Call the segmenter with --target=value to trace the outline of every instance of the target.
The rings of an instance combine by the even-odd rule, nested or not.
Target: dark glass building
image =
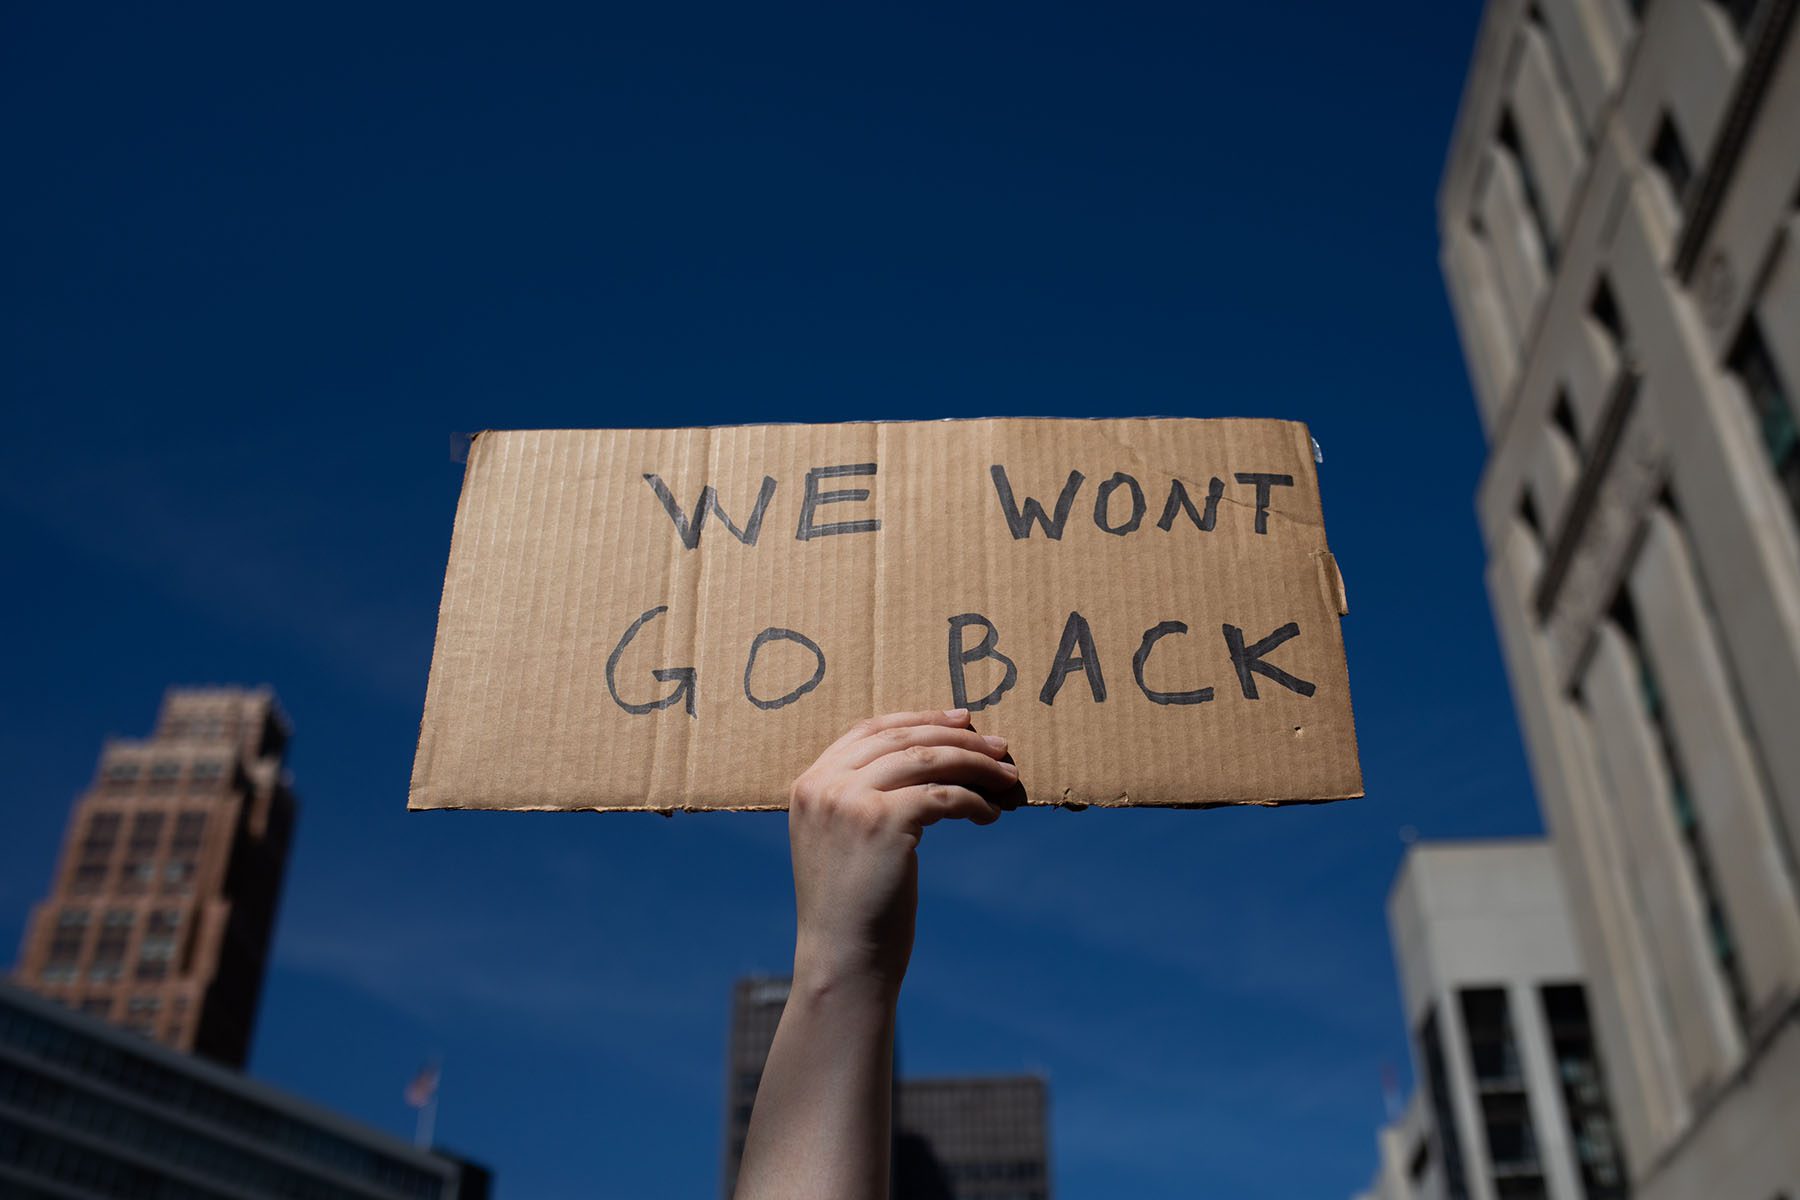
[[[16,1200],[242,1200],[247,1197],[316,1200],[488,1200],[492,1181],[488,1170],[440,1151],[428,1152],[209,1063],[6,984],[0,984],[0,1197]]]

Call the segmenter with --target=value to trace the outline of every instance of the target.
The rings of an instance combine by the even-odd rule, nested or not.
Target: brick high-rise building
[[[251,1039],[293,826],[296,804],[282,764],[291,729],[269,689],[170,689],[151,738],[106,742],[94,781],[74,808],[49,897],[33,909],[14,978],[32,990],[180,1049],[237,1067],[244,1063]]]

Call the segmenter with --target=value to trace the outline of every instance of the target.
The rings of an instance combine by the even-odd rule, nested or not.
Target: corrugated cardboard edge
[[[1359,791],[1301,799],[1248,799],[1196,802],[1158,802],[1130,801],[1124,796],[1106,801],[1028,800],[1020,809],[1058,809],[1081,811],[1091,808],[1125,811],[1140,810],[1195,810],[1250,807],[1273,809],[1327,804],[1364,797],[1365,792]],[[414,811],[635,813],[671,817],[678,813],[747,812],[762,813],[788,811],[786,804],[739,804],[728,808],[708,805],[646,806],[607,805],[603,806],[528,804],[499,809],[457,804],[445,804],[409,809]]]
[[[428,700],[432,693],[432,681],[439,669],[437,649],[442,631],[445,596],[450,584],[450,572],[446,569],[440,592],[432,642],[433,650],[427,677],[425,696],[421,701],[421,713],[408,788],[408,811],[433,811],[443,806],[431,804],[421,777],[425,772],[425,723],[428,712]],[[468,441],[462,461],[463,471],[446,562],[454,561],[459,538],[464,535],[464,519],[469,498],[468,480],[481,451],[483,439],[489,431],[483,430],[468,435]]]

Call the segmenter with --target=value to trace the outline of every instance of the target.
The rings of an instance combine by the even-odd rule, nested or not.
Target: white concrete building
[[[1415,1093],[1403,1116],[1379,1134],[1381,1164],[1365,1200],[1609,1200],[1626,1195],[1623,1163],[1615,1134],[1604,1070],[1592,1036],[1581,964],[1552,850],[1544,840],[1497,840],[1417,844],[1408,852],[1389,899],[1388,917],[1414,1059]]]
[[[1489,0],[1437,201],[1442,263],[1491,451],[1477,497],[1492,599],[1545,819],[1553,837],[1582,956],[1634,1195],[1646,1200],[1766,1200],[1800,1194],[1800,495],[1800,42],[1793,0]]]

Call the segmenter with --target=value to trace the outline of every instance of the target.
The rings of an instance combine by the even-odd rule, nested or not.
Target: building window
[[[1540,189],[1526,154],[1510,109],[1503,112],[1497,133],[1497,139],[1502,148],[1510,155],[1517,168],[1524,199],[1537,233],[1546,267],[1554,267],[1558,253],[1558,245]]]
[[[1700,895],[1710,952],[1741,1026],[1748,1012],[1748,993],[1733,931],[1719,892],[1717,876],[1667,714],[1662,683],[1642,643],[1634,605],[1626,588],[1620,588],[1608,617],[1623,636],[1637,668],[1641,707],[1653,730],[1676,823],[1693,880]]]
[[[179,909],[157,909],[147,914],[145,934],[139,948],[136,978],[146,981],[163,979],[170,973],[176,947],[176,935],[180,927],[181,913]]]
[[[1450,1089],[1446,1057],[1436,1013],[1432,1010],[1428,1012],[1418,1035],[1426,1070],[1426,1082],[1440,1154],[1443,1164],[1447,1200],[1469,1200]]]
[[[149,784],[152,789],[166,789],[175,785],[181,775],[181,763],[165,760],[152,763],[149,775]]]
[[[1521,521],[1538,542],[1542,543],[1543,535],[1542,524],[1530,491],[1526,489],[1521,494],[1518,512]]]
[[[204,811],[184,811],[177,816],[172,838],[171,853],[179,856],[192,857],[198,854],[206,824],[207,817]]]
[[[80,1001],[79,1010],[85,1014],[104,1018],[110,1014],[112,1006],[111,997],[102,995],[86,996]]]
[[[1627,341],[1627,332],[1619,309],[1607,279],[1603,276],[1598,282],[1590,300],[1589,314],[1606,334],[1615,353],[1622,357]]]
[[[1415,1188],[1419,1187],[1431,1163],[1430,1142],[1428,1137],[1422,1136],[1417,1140],[1409,1159],[1407,1173]]]
[[[1584,1200],[1623,1200],[1628,1194],[1619,1144],[1615,1133],[1604,1075],[1591,1027],[1584,989],[1580,984],[1542,986],[1540,997],[1564,1103],[1564,1110],[1581,1177]]]
[[[139,766],[136,762],[123,761],[108,764],[103,771],[103,781],[106,787],[113,790],[129,790],[135,786],[139,777]]]
[[[195,872],[195,864],[191,859],[171,860],[163,866],[161,892],[171,895],[184,895],[190,893]]]
[[[1651,160],[1664,181],[1674,208],[1678,212],[1682,211],[1693,177],[1692,165],[1679,133],[1670,115],[1665,111],[1660,121],[1651,148]]]
[[[190,789],[212,789],[224,776],[224,763],[214,760],[207,760],[194,763],[190,775]]]
[[[84,857],[104,857],[110,853],[117,838],[122,822],[122,814],[112,811],[95,812],[90,816],[83,833],[81,848]]]
[[[1754,314],[1745,321],[1728,357],[1728,367],[1736,377],[1750,404],[1766,454],[1796,516],[1800,521],[1800,430],[1793,401],[1786,388]]]
[[[64,909],[59,914],[48,952],[48,964],[58,966],[68,966],[79,960],[89,921],[89,912],[85,909]]]
[[[156,872],[155,858],[159,849],[164,823],[164,814],[156,812],[136,813],[129,835],[119,885],[121,892],[134,893],[144,891],[154,879]]]
[[[134,922],[134,913],[126,908],[106,911],[94,949],[88,977],[97,983],[115,980],[119,977]]]
[[[1747,40],[1749,31],[1761,5],[1761,0],[1716,0],[1716,5],[1728,19],[1741,42]]]
[[[1471,1069],[1479,1096],[1488,1154],[1499,1196],[1543,1195],[1542,1171],[1505,990],[1498,988],[1464,989],[1459,994]]]
[[[1473,1075],[1482,1091],[1522,1091],[1524,1085],[1511,1028],[1506,993],[1499,988],[1463,989],[1460,998]]]
[[[73,884],[77,892],[91,892],[99,889],[104,880],[121,825],[121,815],[116,812],[96,812],[89,817],[78,847]]]
[[[164,814],[157,812],[145,812],[136,814],[131,828],[127,851],[135,858],[154,854],[158,848],[164,823]]]
[[[1559,388],[1552,410],[1552,422],[1568,441],[1572,450],[1579,454],[1582,444],[1582,439],[1566,389]]]

